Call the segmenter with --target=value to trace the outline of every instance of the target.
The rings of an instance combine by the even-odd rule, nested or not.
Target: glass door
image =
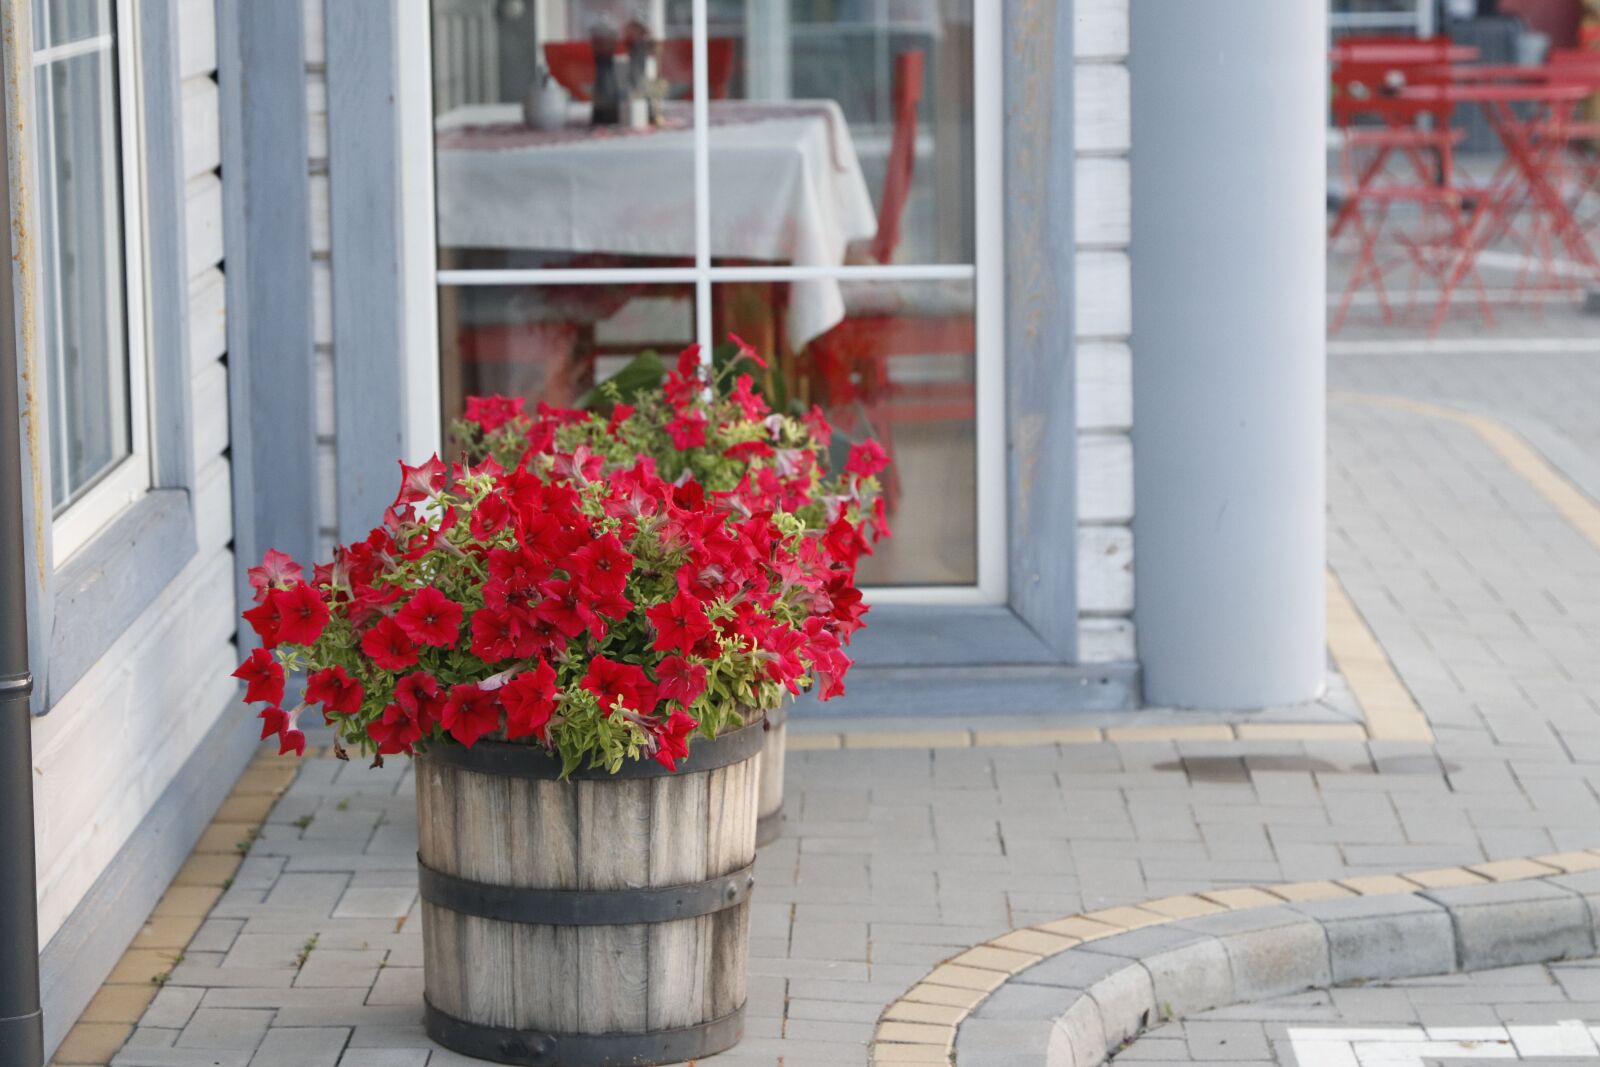
[[[860,567],[874,601],[1001,602],[1005,601],[1003,368],[1000,335],[998,11],[966,0],[431,0],[432,122],[440,420],[446,431],[469,395],[495,392],[568,405],[644,349],[669,352],[739,334],[767,355],[797,406],[821,405],[838,429],[837,447],[871,436],[894,458],[888,492],[894,536]]]

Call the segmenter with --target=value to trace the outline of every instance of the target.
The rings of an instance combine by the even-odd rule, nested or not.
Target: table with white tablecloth
[[[475,105],[455,109],[437,119],[436,163],[437,233],[441,249],[524,249],[692,260],[695,255],[694,145],[687,104],[668,105],[664,127],[641,130],[576,126],[547,131],[527,130],[516,105]],[[872,200],[842,112],[833,101],[752,102],[711,101],[709,107],[710,251],[713,262],[754,262],[820,268],[841,266],[850,243],[872,237],[877,225]],[[790,344],[797,349],[841,321],[846,310],[838,282],[828,278],[791,281],[785,320]]]

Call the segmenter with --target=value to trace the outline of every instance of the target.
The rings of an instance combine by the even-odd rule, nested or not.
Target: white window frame
[[[146,216],[142,178],[144,151],[141,79],[139,75],[138,21],[133,0],[115,0],[115,32],[34,51],[32,71],[40,64],[109,48],[114,50],[118,84],[118,134],[122,236],[122,285],[130,438],[130,453],[100,476],[52,520],[53,557],[57,566],[87,544],[92,537],[152,488],[153,448],[149,423],[149,351],[147,328],[144,247]],[[53,182],[54,152],[40,149],[37,153],[40,183]],[[46,368],[54,368],[58,353],[47,354]],[[40,128],[45,128],[41,110],[35,110]],[[43,224],[54,228],[54,212]],[[60,300],[55,301],[55,315],[60,316]],[[50,432],[63,433],[64,427],[57,425]],[[59,413],[52,412],[53,421],[60,422]]]
[[[708,354],[712,339],[711,286],[716,283],[789,281],[825,278],[841,281],[965,280],[974,284],[976,325],[977,581],[974,585],[873,586],[863,590],[870,604],[997,605],[1008,601],[1004,319],[1003,60],[1000,5],[973,0],[975,223],[974,263],[829,267],[716,267],[710,261],[708,76],[705,47],[695,48],[693,78],[696,255],[694,267],[600,269],[438,270],[436,266],[430,3],[399,3],[398,70],[409,73],[399,79],[401,186],[408,387],[407,450],[420,456],[439,449],[439,343],[437,333],[437,292],[440,285],[664,283],[696,286],[696,336]],[[692,31],[696,41],[707,37],[707,0],[693,0]]]

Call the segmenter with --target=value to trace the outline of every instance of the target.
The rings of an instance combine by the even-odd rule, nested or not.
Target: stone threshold
[[[1600,939],[1600,849],[1385,875],[1208,891],[1075,915],[1003,935],[948,958],[883,1012],[871,1047],[872,1064],[934,1064],[991,1067],[1047,1063],[1053,1067],[1096,1067],[1152,1026],[1205,1011],[1334,985],[1444,974],[1594,956]]]

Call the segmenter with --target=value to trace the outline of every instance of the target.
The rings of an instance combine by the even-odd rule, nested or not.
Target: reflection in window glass
[[[40,170],[43,325],[51,407],[52,502],[58,513],[131,452],[129,369],[124,305],[122,184],[118,118],[117,59],[108,4],[52,2],[37,35],[51,44],[35,52],[36,150]]]

